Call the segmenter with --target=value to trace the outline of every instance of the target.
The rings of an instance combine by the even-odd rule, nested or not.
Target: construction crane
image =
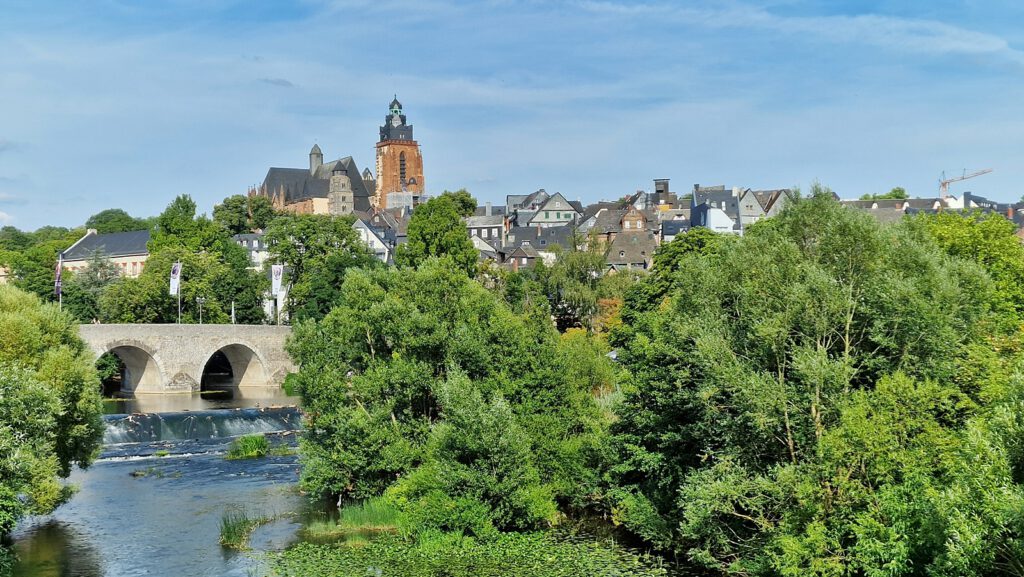
[[[948,197],[948,188],[950,183],[962,181],[989,173],[993,172],[993,169],[989,168],[990,169],[985,169],[968,174],[964,168],[963,175],[947,179],[944,171],[940,180],[939,192],[942,199]]]

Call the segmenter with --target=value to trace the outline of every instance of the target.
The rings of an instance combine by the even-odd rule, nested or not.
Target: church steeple
[[[374,204],[380,208],[415,206],[426,189],[424,184],[422,156],[418,144],[413,138],[413,127],[408,123],[396,94],[389,106],[389,110],[384,125],[380,127],[380,141],[376,144],[377,156]]]
[[[310,164],[310,173],[315,175],[320,166],[323,164],[323,154],[318,144],[314,144],[309,154]]]
[[[412,125],[407,124],[406,117],[403,113],[401,104],[397,99],[397,94],[389,106],[389,114],[385,117],[385,121],[384,125],[380,127],[380,141],[383,142],[389,140],[404,140],[413,141],[413,136]]]

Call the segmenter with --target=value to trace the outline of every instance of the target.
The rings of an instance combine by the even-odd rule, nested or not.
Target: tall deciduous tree
[[[226,228],[232,235],[237,234],[250,233],[257,230],[265,230],[275,215],[271,202],[267,197],[256,195],[234,195],[226,198],[213,209],[213,220]]]
[[[77,335],[75,321],[52,305],[44,305],[35,297],[9,286],[0,286],[0,536],[9,533],[22,515],[29,513],[46,514],[70,496],[71,492],[60,485],[58,478],[68,476],[73,466],[87,467],[96,456],[102,432],[99,384],[90,354]]]
[[[461,269],[471,276],[477,268],[478,254],[469,237],[465,224],[462,220],[462,213],[465,209],[452,195],[441,195],[416,208],[410,220],[407,233],[407,242],[396,248],[395,261],[399,266],[417,267],[431,257],[448,257]]]
[[[291,287],[288,293],[288,310],[295,319],[322,318],[332,307],[338,297],[341,284],[347,270],[357,268],[371,268],[380,264],[353,228],[354,216],[337,217],[326,215],[297,215],[289,214],[280,216],[271,223],[265,237],[270,253],[270,262],[285,265],[287,273],[284,282]]]
[[[132,217],[128,213],[121,209],[112,208],[104,210],[90,217],[85,223],[85,227],[89,229],[95,229],[99,234],[124,232],[148,229],[150,224],[145,220]]]

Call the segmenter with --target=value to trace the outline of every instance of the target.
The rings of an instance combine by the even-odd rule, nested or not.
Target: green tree
[[[453,201],[460,216],[464,217],[473,216],[477,207],[477,200],[464,188],[453,192],[445,190],[440,196],[448,197]]]
[[[270,262],[287,265],[284,283],[290,286],[287,307],[294,319],[321,318],[329,311],[338,298],[340,286],[347,270],[355,268],[371,268],[380,265],[353,227],[354,216],[306,215],[287,214],[275,219],[268,228],[265,237],[270,253]]]
[[[35,297],[9,286],[0,286],[0,536],[9,533],[22,514],[46,514],[69,497],[72,492],[59,484],[58,478],[68,476],[73,466],[87,467],[95,458],[103,430],[98,382],[90,353],[77,335],[75,321],[52,305],[44,305]]]
[[[142,274],[136,279],[128,279],[112,284],[104,290],[99,300],[101,319],[105,322],[146,323],[170,323],[178,320],[178,298],[169,294],[169,273],[174,262],[182,262],[181,299],[183,322],[199,322],[199,306],[195,298],[204,298],[202,321],[210,323],[226,323],[231,321],[231,304],[235,304],[236,322],[244,324],[260,324],[266,321],[263,309],[263,295],[269,283],[260,273],[249,269],[249,261],[244,249],[232,240],[226,230],[205,217],[195,215],[195,204],[187,195],[177,197],[157,219],[158,226],[149,243],[150,254]]]
[[[118,268],[99,251],[89,256],[86,268],[76,273],[65,273],[65,280],[63,284],[63,308],[74,318],[81,323],[87,323],[93,320],[102,318],[99,302],[103,290],[111,284],[120,280]]]
[[[988,574],[996,560],[960,547],[961,539],[1013,544],[1020,532],[1005,521],[1020,507],[1020,488],[1013,484],[1005,458],[983,468],[959,465],[977,447],[987,445],[986,459],[1001,452],[999,439],[978,437],[997,399],[1006,397],[1010,363],[989,346],[999,325],[990,314],[997,299],[992,282],[977,265],[945,255],[931,240],[905,226],[881,227],[867,215],[844,209],[822,188],[741,237],[709,251],[679,251],[674,274],[662,302],[622,314],[627,323],[611,336],[632,381],[613,428],[620,462],[611,471],[613,517],[656,546],[717,574],[848,575]],[[659,282],[653,275],[639,283]]]
[[[909,197],[904,188],[900,187],[894,187],[889,192],[881,194],[865,194],[860,197],[860,200],[881,200],[890,199],[899,200],[908,199]]]
[[[912,228],[931,237],[947,254],[978,263],[986,270],[996,284],[996,294],[1003,301],[1002,308],[1015,311],[1018,318],[1024,318],[1024,247],[1016,233],[1016,226],[1000,214],[942,212],[937,214],[918,214],[911,222]]]
[[[407,242],[398,246],[395,253],[395,261],[399,266],[416,267],[432,257],[446,256],[469,275],[474,274],[477,268],[477,252],[470,239],[462,217],[464,206],[460,206],[451,195],[441,195],[416,208],[409,222],[407,234]]]
[[[345,276],[337,305],[322,321],[297,324],[288,351],[302,368],[296,377],[307,413],[307,432],[303,438],[303,487],[315,496],[349,499],[378,494],[420,466],[444,469],[453,452],[433,452],[439,439],[431,429],[446,419],[442,394],[430,383],[455,379],[460,391],[470,385],[486,403],[494,427],[512,426],[502,407],[507,404],[530,443],[529,467],[516,456],[509,459],[538,471],[539,481],[529,486],[551,491],[552,496],[570,507],[585,507],[593,504],[594,478],[579,475],[596,456],[600,433],[606,422],[592,395],[593,381],[585,370],[568,370],[560,353],[559,338],[545,307],[517,313],[447,260],[431,259],[416,269],[353,270]],[[487,497],[454,482],[443,486],[447,496],[494,521],[494,527],[510,526],[492,514],[506,494]],[[522,522],[536,527],[542,517],[526,516]],[[419,502],[420,492],[407,487],[412,500]],[[419,479],[429,478],[429,470],[416,475]]]
[[[221,203],[214,207],[213,214],[213,220],[224,227],[233,235],[253,232],[253,231],[266,229],[275,216],[271,202],[267,197],[255,195],[235,195],[225,198]]]
[[[144,230],[149,228],[148,223],[144,220],[131,217],[128,213],[121,209],[112,208],[104,210],[91,216],[85,223],[85,227],[89,229],[94,229],[101,234]]]

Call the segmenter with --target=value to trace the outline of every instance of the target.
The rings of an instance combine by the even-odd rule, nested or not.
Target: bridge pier
[[[126,366],[122,390],[138,394],[157,393],[188,393],[200,391],[207,363],[218,351],[227,358],[231,371],[231,386],[242,389],[281,387],[286,375],[297,370],[284,349],[291,327],[251,325],[103,324],[80,325],[80,336],[98,358],[107,352],[117,355]]]

